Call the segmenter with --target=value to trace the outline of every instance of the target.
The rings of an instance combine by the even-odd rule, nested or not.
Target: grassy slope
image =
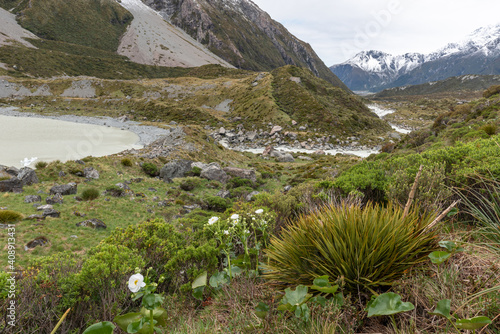
[[[158,77],[171,77],[167,79],[121,81],[90,79],[96,90],[97,99],[84,100],[80,99],[64,100],[53,102],[54,97],[33,97],[20,101],[5,101],[23,106],[28,102],[37,106],[34,111],[52,110],[76,114],[99,115],[103,113],[115,117],[125,113],[142,120],[169,122],[174,121],[183,124],[209,125],[215,127],[222,125],[231,128],[237,125],[228,121],[236,117],[242,117],[240,122],[248,130],[253,128],[267,130],[267,123],[282,125],[285,131],[298,131],[291,124],[292,119],[302,125],[309,124],[308,135],[323,136],[334,135],[340,138],[359,134],[367,141],[375,138],[390,130],[389,126],[369,111],[359,99],[300,68],[288,66],[264,75],[262,79],[256,81],[258,75],[251,72],[227,69],[220,66],[207,66],[191,69],[169,68],[160,68],[156,73],[154,67],[143,66],[110,58],[103,58],[95,65],[103,65],[101,73],[96,73],[102,68],[83,61],[90,58],[81,57],[82,61],[71,63],[60,62],[54,53],[62,57],[64,55],[55,51],[38,51],[29,54],[34,57],[45,56],[53,62],[44,62],[48,67],[29,67],[47,75],[54,69],[49,66],[62,66],[61,73],[77,75],[83,66],[89,71],[84,74],[126,79],[134,75]],[[58,95],[71,86],[73,79],[18,79],[17,82],[27,87],[35,88],[46,83],[54,95]],[[26,70],[21,66],[30,66],[28,54],[11,53],[9,57],[26,61],[17,69]],[[218,105],[227,100],[231,101],[229,113],[216,110]],[[119,68],[120,64],[129,65],[127,72]],[[301,83],[291,81],[290,77],[300,77]],[[105,67],[108,63],[117,67]],[[0,62],[4,59],[0,52]]]
[[[16,8],[19,24],[41,38],[76,44],[113,52],[117,49],[122,35],[133,18],[130,13],[114,1],[110,0],[75,0],[71,1],[51,0],[33,0],[28,2],[22,1]],[[3,0],[0,4],[3,8],[11,8],[14,1]]]

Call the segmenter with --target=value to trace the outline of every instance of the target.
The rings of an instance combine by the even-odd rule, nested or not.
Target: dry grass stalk
[[[409,197],[404,210],[403,217],[403,218],[406,217],[412,204],[417,188],[419,178],[420,178],[422,170],[423,170],[423,165],[420,165],[419,170],[417,173],[416,177],[409,195]]]
[[[445,210],[432,222],[424,229],[424,232],[429,230],[430,229],[431,229],[441,221],[460,201],[461,200],[456,200]]]

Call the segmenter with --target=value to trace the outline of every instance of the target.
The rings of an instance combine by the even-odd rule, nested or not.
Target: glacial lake
[[[22,167],[21,160],[34,157],[39,158],[29,166],[32,167],[38,161],[52,161],[57,160],[64,161],[80,159],[89,156],[99,157],[120,152],[129,149],[143,147],[137,144],[139,140],[139,136],[133,132],[117,128],[97,125],[85,124],[33,117],[17,117],[0,115],[0,164],[9,166]]]

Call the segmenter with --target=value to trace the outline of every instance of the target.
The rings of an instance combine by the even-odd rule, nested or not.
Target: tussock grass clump
[[[127,158],[123,158],[122,160],[121,158],[121,164],[126,167],[131,167],[133,164],[131,160],[132,159]]]
[[[42,169],[46,167],[47,167],[48,163],[44,161],[40,161],[36,163],[35,166],[36,169]]]
[[[99,196],[99,190],[96,188],[92,187],[90,188],[84,189],[81,196],[83,200],[88,201],[94,200],[98,198]]]
[[[337,206],[326,206],[308,215],[302,215],[285,229],[279,237],[274,237],[267,252],[270,261],[265,277],[285,285],[310,285],[317,276],[328,275],[332,278],[343,278],[348,290],[359,288],[371,288],[390,285],[413,266],[428,260],[427,255],[436,248],[436,233],[429,227],[436,216],[428,213],[421,215],[417,209],[410,210],[406,216],[401,208],[390,203],[385,207],[369,203],[364,208],[344,202]]]
[[[16,222],[23,219],[24,217],[22,214],[15,211],[9,210],[0,210],[0,223],[4,223],[3,224]]]

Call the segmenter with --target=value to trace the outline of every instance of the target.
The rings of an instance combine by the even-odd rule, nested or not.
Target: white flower
[[[232,220],[238,220],[239,219],[239,215],[238,214],[234,214],[229,218]]]
[[[213,225],[215,223],[219,220],[219,218],[214,216],[215,217],[211,217],[208,222],[209,225]]]
[[[224,230],[223,232],[225,235],[229,235],[229,231],[228,230]]]
[[[131,291],[131,292],[135,293],[139,291],[142,287],[146,286],[145,282],[144,284],[144,279],[143,275],[138,273],[133,275],[129,278],[128,286]]]
[[[254,212],[257,214],[261,214],[265,211],[263,209],[259,209]]]
[[[250,234],[250,231],[249,230],[245,230],[244,233],[249,234]]]

